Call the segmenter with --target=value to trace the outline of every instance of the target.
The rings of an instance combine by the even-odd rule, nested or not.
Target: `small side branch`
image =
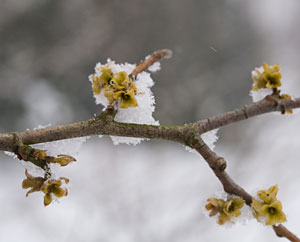
[[[168,59],[172,57],[172,51],[167,49],[164,49],[156,51],[149,56],[146,60],[139,63],[133,71],[132,70],[131,76],[136,76],[143,71],[147,70],[148,68],[149,67],[156,62],[159,61],[164,58]]]
[[[281,112],[283,107],[286,109],[293,109],[300,108],[300,98],[275,100],[275,99],[266,98],[259,102],[246,105],[244,107],[218,115],[190,124],[191,125],[200,132],[202,133],[231,124],[237,122],[253,117],[266,113],[277,111]]]
[[[192,143],[190,138],[189,143],[185,144],[197,150],[200,154],[206,161],[213,171],[216,176],[222,184],[224,191],[230,194],[236,195],[244,199],[247,205],[251,207],[252,200],[252,196],[248,193],[231,178],[225,171],[226,166],[226,162],[223,158],[219,156],[208,147],[201,138],[197,136]],[[294,234],[281,224],[277,226],[274,225],[273,228],[275,232],[278,237],[284,237],[293,242],[300,242],[300,239]]]
[[[129,76],[132,80],[133,79],[140,73],[148,69],[148,67],[149,67],[156,62],[160,61],[161,59],[165,58],[167,59],[172,57],[172,51],[167,49],[164,49],[156,51],[143,61],[141,61],[131,73]],[[113,118],[112,119],[112,122],[116,114],[116,101],[115,101],[107,107],[103,113],[99,115],[108,115]]]

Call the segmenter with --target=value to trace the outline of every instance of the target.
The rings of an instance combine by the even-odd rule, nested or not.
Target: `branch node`
[[[23,147],[23,142],[21,140],[19,136],[16,132],[11,133],[13,136],[13,145],[12,149],[13,151],[17,156],[19,160],[22,160],[22,157],[19,151],[19,149],[22,145]]]
[[[244,106],[242,109],[243,112],[246,119],[250,118],[248,116],[247,110],[247,106]]]
[[[225,170],[227,166],[226,160],[223,158],[221,157],[216,160],[216,164],[219,170],[220,172],[221,170],[221,172]]]
[[[107,107],[103,112],[96,116],[96,119],[100,119],[106,122],[111,122],[113,121],[115,116],[117,112],[117,111],[113,104],[108,106]]]

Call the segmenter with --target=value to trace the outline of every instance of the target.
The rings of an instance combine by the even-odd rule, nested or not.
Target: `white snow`
[[[214,150],[215,146],[215,142],[218,140],[218,136],[216,135],[218,131],[218,129],[213,129],[215,130],[212,130],[203,134],[201,134],[201,137],[203,140],[208,146],[211,150]]]
[[[258,102],[262,100],[267,96],[272,94],[272,89],[264,88],[257,90],[251,90],[249,94],[252,98],[253,102]]]
[[[249,94],[252,98],[253,102],[257,102],[263,100],[267,95],[271,95],[272,93],[272,89],[264,88],[257,90],[251,90]],[[255,76],[257,78],[259,77],[257,72],[263,73],[264,71],[264,69],[262,65],[261,67],[257,67],[251,72],[252,80]],[[256,83],[253,83],[253,87],[255,84]]]
[[[137,93],[135,97],[138,103],[138,107],[131,107],[124,109],[119,107],[115,117],[115,121],[125,123],[147,124],[150,125],[159,125],[159,122],[154,119],[152,115],[155,109],[154,105],[155,103],[154,97],[152,92],[150,88],[155,84],[151,77],[149,73],[145,71],[137,75],[135,82],[137,90]],[[115,74],[119,72],[124,71],[129,75],[134,69],[135,65],[127,63],[123,64],[116,64],[113,60],[108,59],[106,64],[98,63],[95,68],[96,74],[97,76],[101,75],[101,66],[108,66],[112,71]],[[145,139],[137,138],[122,137],[116,136],[111,136],[112,141],[116,145],[122,143],[131,144],[135,145],[139,143]],[[96,104],[101,104],[106,108],[108,104],[108,100],[104,97],[104,93],[102,90],[99,94],[94,94]],[[152,65],[150,69],[153,71],[158,71],[161,65]],[[90,75],[89,79],[92,83],[92,75]]]
[[[214,129],[214,130],[209,131],[205,133],[201,134],[201,136],[200,136],[203,140],[208,146],[211,150],[214,150],[215,146],[215,142],[218,140],[218,136],[216,135],[218,131],[218,129]],[[201,156],[196,150],[189,147],[190,146],[185,146],[185,148],[186,150],[199,156]]]

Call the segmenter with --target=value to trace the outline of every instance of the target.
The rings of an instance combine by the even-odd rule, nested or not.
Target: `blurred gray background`
[[[39,125],[54,125],[85,120],[100,112],[102,107],[95,105],[88,77],[93,72],[96,63],[110,58],[119,63],[125,62],[136,63],[157,49],[168,48],[174,51],[173,59],[162,61],[162,70],[152,75],[156,83],[152,89],[156,99],[155,117],[162,124],[181,124],[198,120],[239,107],[252,101],[248,94],[251,87],[251,71],[265,61],[271,65],[279,63],[283,74],[284,91],[299,97],[300,2],[296,0],[254,0],[250,1],[224,0],[201,1],[193,0],[139,0],[111,1],[75,0],[0,0],[0,131],[5,132],[35,128]],[[0,172],[0,201],[2,209],[0,213],[0,241],[112,241],[117,242],[136,241],[238,241],[263,241],[279,241],[271,229],[260,225],[253,220],[244,225],[239,224],[227,229],[219,228],[214,221],[205,217],[201,211],[206,199],[222,187],[201,158],[188,152],[181,145],[160,141],[145,142],[135,147],[123,145],[114,146],[108,138],[92,137],[77,151],[77,162],[68,168],[62,168],[60,172],[71,179],[70,195],[47,208],[42,207],[42,194],[34,194],[26,198],[21,186],[24,175],[24,166],[1,153]],[[299,182],[299,115],[284,116],[269,114],[220,129],[216,149],[218,153],[228,159],[230,174],[253,195],[258,188],[279,183],[280,190],[279,194],[288,217],[287,226],[300,234],[297,205],[300,199]],[[67,144],[65,153],[74,148],[71,144]]]

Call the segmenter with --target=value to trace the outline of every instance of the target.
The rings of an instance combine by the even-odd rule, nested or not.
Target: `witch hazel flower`
[[[95,73],[89,76],[89,79],[92,84],[93,93],[96,104],[100,104],[104,106],[104,110],[109,105],[113,104],[117,106],[117,113],[114,120],[118,122],[154,125],[159,125],[159,122],[154,119],[152,115],[155,109],[154,105],[155,103],[154,97],[150,88],[155,84],[149,73],[144,71],[138,74],[134,80],[130,75],[137,65],[128,63],[122,64],[118,64],[110,59],[108,59],[106,64],[98,63],[95,68]],[[138,138],[134,138],[111,136],[111,138],[114,144],[126,143],[135,145],[141,142],[144,139]],[[156,66],[149,67],[150,70],[155,71],[159,70],[160,66],[156,64]]]
[[[209,211],[209,217],[214,217],[212,216],[218,215],[218,219],[217,222],[219,225],[223,225],[227,222],[235,223],[232,220],[232,218],[236,218],[240,216],[241,215],[241,211],[240,211],[243,207],[245,203],[243,199],[237,197],[233,197],[225,200],[224,199],[212,198],[208,198],[205,207],[206,210]]]
[[[262,63],[264,64],[260,67],[252,71],[252,78],[253,82],[252,89],[250,93],[250,96],[252,96],[253,102],[257,102],[263,99],[268,95],[270,95],[273,93],[273,89],[281,86],[281,81],[280,81],[282,76],[280,72],[279,73],[280,65],[278,64],[271,66],[270,66],[266,63]]]
[[[281,90],[278,89],[282,86],[281,80],[282,76],[280,72],[279,73],[280,65],[278,64],[271,66],[265,63],[262,63],[264,64],[260,67],[252,71],[252,78],[253,82],[252,89],[250,92],[250,96],[252,97],[254,103],[262,100],[267,96],[272,95],[276,98],[281,99],[292,99],[292,96],[288,94],[281,94]],[[289,110],[284,107],[283,108],[280,114],[292,114],[294,110]]]
[[[259,190],[257,193],[258,199],[253,198],[252,201],[251,205],[253,210],[253,215],[258,221],[263,223],[266,225],[274,225],[280,223],[282,223],[286,221],[286,216],[282,210],[282,203],[276,198],[278,191],[278,185],[274,185],[269,188],[270,189],[264,190]]]

